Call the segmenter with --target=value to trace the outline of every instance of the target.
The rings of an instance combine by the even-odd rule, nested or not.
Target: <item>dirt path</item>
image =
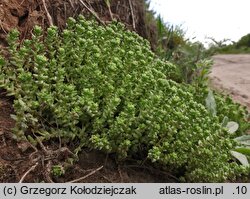
[[[232,96],[234,100],[235,100],[248,107],[249,112],[250,110],[250,54],[246,54],[242,55],[238,54],[240,55],[217,55],[213,57],[214,61],[214,65],[212,69],[212,71],[210,75],[212,84],[215,88],[220,90],[224,90]]]

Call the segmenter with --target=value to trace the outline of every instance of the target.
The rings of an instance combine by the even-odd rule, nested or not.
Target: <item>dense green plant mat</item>
[[[233,179],[248,172],[248,168],[236,163],[229,152],[236,147],[236,143],[221,125],[218,117],[210,114],[202,103],[197,100],[192,86],[177,83],[171,80],[176,73],[176,67],[168,62],[163,62],[152,53],[148,42],[132,32],[126,31],[122,24],[114,22],[106,27],[99,26],[96,22],[86,21],[81,15],[77,21],[72,18],[69,19],[67,28],[60,34],[56,27],[50,27],[45,37],[40,27],[34,27],[32,40],[25,40],[22,44],[18,44],[18,32],[14,30],[8,35],[8,59],[0,58],[1,73],[0,78],[0,86],[8,91],[15,98],[14,103],[15,115],[11,116],[16,120],[14,132],[17,139],[27,139],[35,145],[38,140],[48,140],[59,137],[65,142],[77,139],[79,144],[76,148],[76,152],[83,147],[92,147],[111,153],[115,153],[121,158],[137,154],[144,154],[154,162],[157,162],[174,172],[183,171],[182,179],[191,182],[220,182]]]
[[[238,131],[233,134],[234,137],[244,135],[250,128],[250,123],[248,122],[250,118],[250,114],[248,112],[247,107],[243,106],[242,105],[238,103],[233,101],[231,97],[222,93],[216,92],[214,92],[215,106],[216,111],[215,115],[217,116],[220,123],[227,121],[227,122],[232,121],[237,122],[239,125]],[[192,90],[193,95],[194,95],[197,102],[202,104],[206,107],[206,104],[204,99],[208,96],[208,93],[209,89],[207,85],[208,84],[207,79],[202,78],[197,82],[198,83],[193,85]]]

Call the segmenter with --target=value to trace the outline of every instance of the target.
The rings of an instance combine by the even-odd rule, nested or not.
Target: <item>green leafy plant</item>
[[[247,145],[243,147],[237,147],[233,150],[231,152],[232,156],[233,156],[243,165],[248,167],[250,166],[248,160],[247,156],[250,156],[250,149],[248,145],[249,137],[248,135],[245,135],[235,138],[235,142],[236,141],[241,145]],[[222,121],[222,125],[221,126],[225,128],[229,133],[235,137],[236,133],[237,132],[239,128],[239,124],[238,123],[233,121],[229,121],[229,118],[226,116],[225,115]],[[216,102],[213,94],[211,90],[209,90],[208,95],[205,101],[206,101],[206,106],[209,112],[214,116],[216,116]],[[249,124],[246,117],[246,112],[244,116],[244,111],[242,114],[243,117],[239,117],[242,119],[243,119],[243,122],[249,126]],[[223,104],[223,107],[227,107],[227,105]],[[245,122],[244,119],[245,119],[246,119]]]
[[[238,147],[235,149],[235,153],[236,152],[234,156],[244,165],[248,165],[249,166],[248,160],[247,157],[250,158],[250,135],[242,135],[244,136],[236,137],[235,139],[241,146],[242,147]]]
[[[241,144],[246,146],[250,146],[250,135],[245,135],[241,136],[234,139]]]
[[[52,175],[56,177],[59,177],[65,174],[65,171],[62,165],[53,165],[51,171]]]
[[[234,137],[244,135],[250,128],[249,117],[248,112],[246,107],[244,107],[237,103],[232,100],[229,96],[225,96],[219,93],[215,93],[215,98],[217,106],[217,115],[220,121],[224,121],[223,120],[226,115],[228,117],[228,121],[233,121],[237,123],[239,127],[236,132]]]
[[[210,90],[206,99],[206,106],[208,110],[211,114],[212,116],[216,116],[216,103],[214,97],[213,92]]]
[[[62,142],[66,143],[73,140],[78,140],[75,152],[77,153],[83,147],[95,148],[110,153],[115,153],[121,159],[138,154],[145,154],[142,159],[147,158],[174,172],[184,171],[182,177],[188,182],[220,182],[233,179],[248,172],[248,168],[233,161],[230,153],[237,145],[227,130],[221,126],[221,122],[217,116],[212,116],[203,105],[205,97],[200,103],[196,90],[192,85],[180,84],[172,80],[177,68],[172,64],[159,59],[150,49],[149,42],[140,37],[136,33],[125,30],[124,25],[115,22],[105,27],[99,26],[95,21],[87,21],[80,15],[77,20],[70,18],[67,23],[67,27],[61,34],[54,25],[47,30],[47,34],[45,37],[40,27],[34,27],[33,37],[19,44],[17,30],[12,31],[8,37],[9,46],[8,51],[10,59],[0,58],[0,86],[5,89],[15,98],[14,103],[15,115],[11,116],[16,122],[14,132],[17,139],[28,139],[35,142],[38,138],[44,141],[60,137]]]
[[[247,157],[241,153],[236,151],[231,151],[231,154],[238,160],[239,160],[240,163],[245,166],[249,167],[249,163]]]
[[[249,116],[249,114],[247,108],[243,106],[238,103],[233,101],[231,97],[218,92],[213,92],[213,97],[215,101],[216,107],[216,115],[222,125],[222,127],[226,127],[229,121],[233,121],[237,123],[238,128],[234,135],[233,136],[235,137],[243,135],[250,129]],[[205,75],[203,80],[199,80],[194,82],[192,89],[192,94],[196,96],[195,98],[197,102],[202,104],[207,107],[206,100],[203,100],[208,98],[209,93],[207,77],[208,72],[204,72]]]
[[[236,122],[231,121],[227,123],[226,128],[228,129],[229,133],[234,133],[238,130],[239,126],[240,125]]]
[[[169,24],[164,23],[164,22],[161,16],[159,14],[156,19],[157,41],[157,47],[156,51],[157,55],[167,60],[174,60],[176,56],[176,52],[180,47],[181,46],[185,45],[186,42],[184,36],[185,34],[181,27],[182,26],[176,26]]]

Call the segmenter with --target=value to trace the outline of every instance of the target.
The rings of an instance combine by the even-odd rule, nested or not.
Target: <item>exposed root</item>
[[[52,160],[59,160],[57,161],[64,160],[70,156],[73,157],[75,156],[68,148],[64,147],[54,150],[47,149],[37,136],[36,139],[38,142],[38,143],[41,148],[41,150],[36,149],[36,147],[34,147],[35,151],[29,155],[28,159],[33,165],[25,174],[20,181],[21,183],[28,174],[29,173],[36,168],[36,166],[40,164],[44,170],[43,169],[43,173],[44,181],[49,183],[53,183],[53,181],[51,177],[51,172],[53,164]]]

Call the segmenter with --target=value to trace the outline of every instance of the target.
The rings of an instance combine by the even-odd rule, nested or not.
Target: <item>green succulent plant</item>
[[[83,147],[91,147],[111,153],[116,153],[121,159],[134,154],[145,154],[148,159],[170,168],[175,172],[181,169],[185,171],[183,176],[186,181],[193,182],[221,182],[234,179],[238,176],[248,172],[247,168],[233,161],[230,152],[237,144],[226,129],[222,127],[219,118],[215,115],[211,115],[200,100],[191,85],[181,84],[171,80],[176,73],[176,67],[172,64],[159,59],[150,49],[149,42],[133,32],[127,31],[122,23],[113,22],[105,27],[99,25],[94,21],[87,21],[82,15],[77,20],[69,18],[66,29],[61,32],[55,26],[49,27],[45,37],[42,28],[35,26],[32,37],[19,44],[18,39],[18,32],[14,29],[8,36],[9,48],[8,46],[9,59],[0,58],[0,86],[5,89],[15,98],[14,103],[15,115],[11,116],[16,122],[14,132],[17,139],[27,139],[29,131],[45,140],[60,137],[66,142],[77,139],[79,144],[76,148],[77,152]]]

